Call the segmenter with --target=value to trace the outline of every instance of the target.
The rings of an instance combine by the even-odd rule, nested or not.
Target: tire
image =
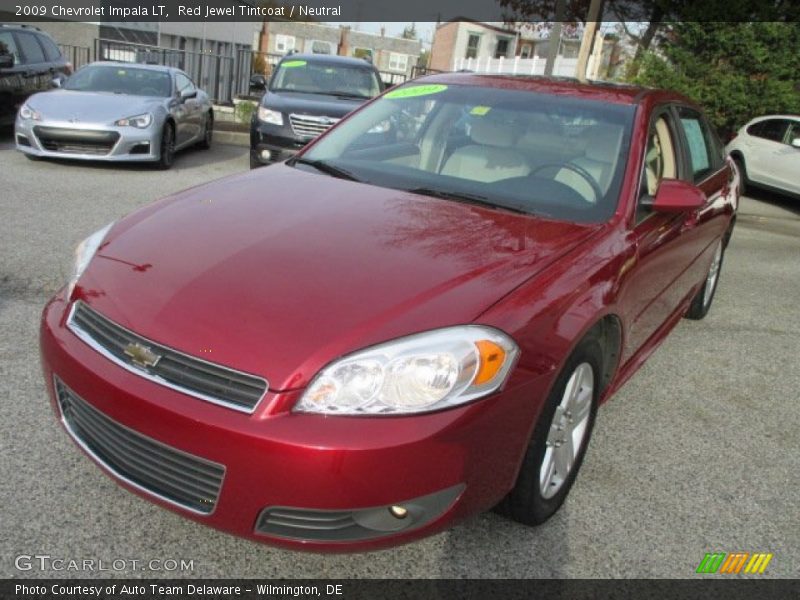
[[[264,165],[263,164],[255,158],[253,156],[251,152],[249,160],[250,162],[250,170],[255,169],[260,167]]]
[[[709,311],[712,304],[719,280],[724,256],[724,240],[720,240],[718,244],[708,272],[704,284],[694,297],[685,317],[692,320],[699,320],[704,318]]]
[[[595,421],[599,396],[602,352],[599,342],[593,336],[583,340],[573,352],[558,377],[542,411],[525,455],[515,486],[495,509],[499,513],[521,523],[532,526],[542,524],[555,514],[567,497],[583,461]],[[572,448],[572,462],[559,460],[568,455],[568,447]],[[578,413],[569,415],[569,407],[575,407],[577,401]],[[569,436],[556,426],[564,427],[573,434]],[[561,442],[568,439],[572,442],[568,445]]]
[[[201,140],[197,145],[202,149],[210,149],[212,141],[213,133],[213,116],[210,111],[205,117],[204,128],[204,134]]]
[[[749,185],[744,158],[740,156],[737,156],[733,159],[739,172],[740,176],[740,182],[739,187],[740,195],[742,196],[746,195]]]
[[[170,122],[166,122],[162,130],[160,153],[159,159],[156,164],[157,168],[163,170],[167,170],[173,167],[175,151],[175,131],[174,127]]]

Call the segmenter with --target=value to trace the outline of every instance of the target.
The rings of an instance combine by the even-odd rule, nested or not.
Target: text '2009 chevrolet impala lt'
[[[682,317],[703,318],[712,303],[727,242],[734,226],[738,176],[700,110],[685,98],[669,92],[532,78],[444,73],[395,88],[356,111],[286,163],[206,184],[153,203],[88,237],[76,250],[74,277],[44,309],[41,337],[44,370],[56,412],[73,441],[125,488],[203,523],[250,539],[309,550],[352,551],[395,545],[434,533],[491,507],[524,524],[541,524],[557,511],[571,488],[588,446],[597,408],[636,371]]]

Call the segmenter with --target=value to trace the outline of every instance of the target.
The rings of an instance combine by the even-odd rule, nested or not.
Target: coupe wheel
[[[723,260],[724,252],[723,241],[720,241],[717,246],[707,276],[703,285],[693,299],[689,309],[686,314],[687,319],[698,320],[704,318],[710,309],[718,283]]]
[[[209,112],[206,116],[204,122],[204,132],[203,137],[199,143],[199,147],[203,149],[209,149],[211,146],[213,134],[213,115]]]
[[[602,355],[599,343],[593,338],[587,338],[575,350],[559,376],[543,409],[526,454],[515,486],[497,508],[498,512],[526,525],[538,525],[550,518],[559,508],[564,501],[576,477],[583,460],[594,423],[599,395],[599,377]]]
[[[160,148],[160,156],[156,166],[160,169],[166,170],[171,168],[174,162],[175,146],[175,134],[174,127],[171,123],[166,123],[163,128],[162,132]]]

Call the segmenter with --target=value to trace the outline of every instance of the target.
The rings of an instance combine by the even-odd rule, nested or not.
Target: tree
[[[410,26],[406,26],[403,31],[402,36],[403,39],[416,40],[417,38],[417,31],[414,22]]]
[[[800,54],[800,22],[760,22],[738,23],[684,22],[672,24],[666,42],[655,51],[648,51],[640,59],[638,72],[631,78],[634,83],[680,91],[704,107],[710,119],[723,135],[731,133],[750,119],[758,115],[774,113],[800,113],[798,58]]]

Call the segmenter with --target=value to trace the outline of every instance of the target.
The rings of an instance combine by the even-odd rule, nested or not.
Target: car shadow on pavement
[[[745,195],[749,198],[792,212],[796,215],[800,216],[800,198],[793,197],[789,195],[770,190],[755,187],[750,184]]]

